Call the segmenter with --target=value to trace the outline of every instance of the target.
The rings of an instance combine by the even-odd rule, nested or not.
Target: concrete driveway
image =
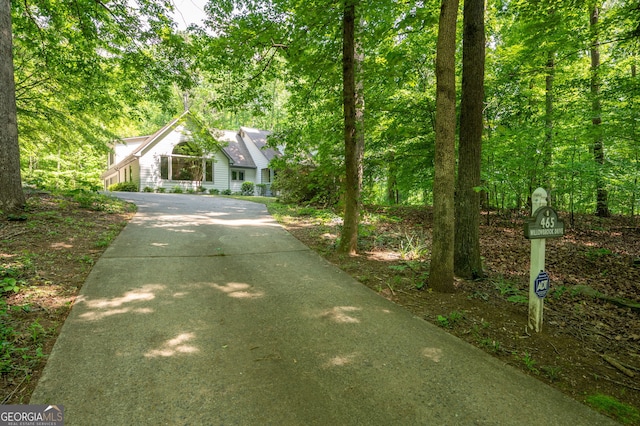
[[[280,227],[261,204],[222,198],[176,194],[119,193],[121,197],[139,204],[138,213],[94,266],[52,352],[30,403],[64,405],[66,425],[573,425],[603,425],[615,423],[536,380],[504,364],[382,298],[318,256]]]

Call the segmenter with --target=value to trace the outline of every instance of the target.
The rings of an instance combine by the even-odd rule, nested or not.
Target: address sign
[[[536,210],[532,217],[525,222],[525,237],[529,239],[537,239],[562,237],[564,234],[564,222],[559,219],[557,213],[553,208],[546,206],[542,206]]]

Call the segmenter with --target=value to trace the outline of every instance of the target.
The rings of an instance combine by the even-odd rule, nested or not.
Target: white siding
[[[243,182],[250,181],[256,183],[256,169],[234,168],[232,166],[231,170],[233,170],[244,172],[244,181],[231,181],[231,186],[230,188],[232,192],[240,192]]]
[[[262,175],[261,170],[268,167],[268,161],[267,159],[258,147],[254,144],[252,140],[247,136],[243,133],[243,139],[255,164],[257,168],[257,174],[253,179],[249,179],[245,178],[245,180],[250,180],[256,184],[262,183],[261,176]]]

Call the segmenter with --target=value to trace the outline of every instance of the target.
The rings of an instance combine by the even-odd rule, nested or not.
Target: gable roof
[[[262,130],[246,127],[240,127],[241,133],[244,133],[257,147],[263,154],[268,161],[270,161],[274,158],[282,156],[280,152],[272,148],[267,146],[267,137],[272,133],[269,131]]]
[[[223,152],[231,159],[232,163],[231,165],[236,167],[253,168],[257,168],[244,142],[238,133],[234,131],[222,131],[215,134],[214,138],[219,141],[225,143],[222,147]]]

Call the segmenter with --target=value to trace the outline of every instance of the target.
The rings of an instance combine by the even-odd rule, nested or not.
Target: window
[[[232,171],[232,180],[235,181],[244,181],[244,171]]]
[[[161,179],[169,179],[169,157],[163,156],[161,157],[160,158],[160,171]]]
[[[207,159],[206,161],[205,159],[205,181],[210,182],[214,182],[214,165],[213,160],[211,160]]]
[[[160,175],[161,179],[181,180],[190,181],[203,181],[204,178],[213,180],[213,165],[212,160],[203,160],[201,151],[198,147],[189,142],[184,142],[175,146],[170,156],[160,156]]]
[[[271,182],[270,169],[268,168],[264,169],[262,169],[261,174],[261,182],[264,183],[269,183]]]

